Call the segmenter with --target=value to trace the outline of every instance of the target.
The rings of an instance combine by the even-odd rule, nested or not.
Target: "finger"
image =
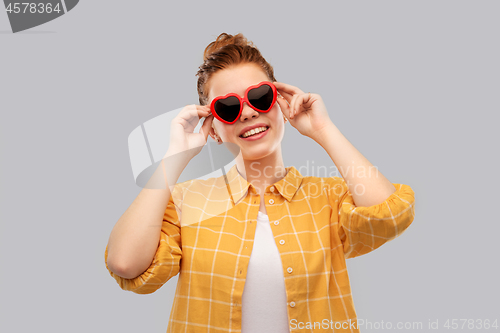
[[[286,99],[290,106],[290,118],[294,118],[294,116],[296,112],[296,103],[295,101],[298,95],[303,94],[302,90],[294,86],[279,82],[275,82],[275,86],[284,97]]]
[[[203,124],[200,129],[200,133],[202,133],[206,142],[208,138],[208,136],[211,126],[212,122],[214,118],[213,115],[211,115],[204,119],[204,120]]]
[[[290,95],[300,94],[304,92],[303,91],[297,87],[281,82],[273,82],[276,88],[280,90],[280,94],[282,90],[284,93],[288,93]]]
[[[289,104],[293,96],[293,95],[287,92],[277,89],[277,90],[280,95],[280,96],[277,97],[282,97],[282,99],[286,100],[288,104]]]
[[[197,113],[199,118],[206,117],[208,117],[211,113],[210,105],[206,105],[202,106],[196,105],[196,107]]]
[[[290,108],[286,100],[284,99],[277,99],[277,101],[279,105],[282,112],[289,121],[290,119]]]
[[[294,96],[286,92],[282,91],[280,91],[281,96],[284,98],[281,98],[287,101],[287,103],[291,103],[290,102],[292,98]]]
[[[294,95],[290,104],[290,115],[292,119],[294,118],[296,111],[296,103],[297,99],[300,95],[301,94],[297,94],[295,95]]]
[[[193,105],[188,105],[184,107],[181,111],[179,115],[182,118],[186,121],[190,123],[195,122],[199,122],[200,118],[208,116],[209,110],[211,109],[204,106],[197,105],[191,104]]]
[[[306,105],[309,100],[309,95],[307,92],[306,94],[302,94],[298,96],[295,102],[296,105],[294,110],[293,113],[294,117],[299,114],[304,110],[306,109]]]
[[[296,101],[296,105],[294,111],[294,116],[301,112],[311,108],[313,100],[313,99],[310,93],[303,93],[298,97]]]
[[[210,107],[209,105],[205,105],[201,106],[202,105],[196,105],[194,104],[190,106],[190,110],[189,115],[193,117],[197,116],[198,118],[199,119],[203,117],[207,117],[211,112]]]
[[[311,108],[313,103],[315,100],[313,96],[314,95],[309,92],[308,93],[304,95],[304,99],[302,105],[304,109],[309,109]]]
[[[206,106],[193,105],[193,106],[189,114],[190,114],[189,122],[194,126],[196,127],[200,121],[202,119],[207,117],[211,114],[210,109],[205,107]]]

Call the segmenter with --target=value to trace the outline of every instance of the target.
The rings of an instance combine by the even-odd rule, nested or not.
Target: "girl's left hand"
[[[287,84],[279,82],[273,82],[278,91],[284,98],[277,97],[277,101],[283,113],[289,121],[291,125],[297,129],[300,133],[313,139],[315,134],[325,127],[332,123],[322,99],[320,95],[311,93],[305,93],[297,87]]]

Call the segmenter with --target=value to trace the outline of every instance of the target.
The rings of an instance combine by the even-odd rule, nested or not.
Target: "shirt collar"
[[[232,199],[235,205],[246,196],[249,190],[256,194],[255,187],[239,174],[236,164],[227,172],[226,179]],[[303,177],[300,173],[294,166],[291,166],[286,168],[287,173],[284,178],[273,184],[273,185],[286,200],[290,202],[300,186]]]

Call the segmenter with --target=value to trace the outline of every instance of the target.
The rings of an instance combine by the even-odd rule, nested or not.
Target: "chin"
[[[241,149],[242,155],[242,157],[246,160],[259,160],[273,153],[273,150],[271,150],[267,147],[263,148],[252,149],[253,147],[249,149],[246,147],[248,149]]]

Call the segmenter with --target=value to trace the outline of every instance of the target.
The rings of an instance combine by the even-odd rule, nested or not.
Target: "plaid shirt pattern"
[[[291,332],[359,332],[346,263],[346,258],[353,258],[370,252],[402,234],[414,220],[414,193],[409,185],[392,183],[396,189],[384,202],[370,207],[356,207],[344,179],[340,177],[303,177],[294,166],[286,168],[286,176],[265,190],[264,201],[276,244],[280,253],[287,298],[288,318]],[[164,214],[159,245],[150,267],[134,279],[123,278],[110,271],[107,264],[107,245],[105,251],[106,268],[122,289],[139,294],[153,293],[171,278],[179,273],[179,277],[167,332],[221,332],[241,332],[242,297],[247,269],[252,249],[261,197],[254,186],[243,178],[234,164],[226,175],[202,180],[198,179],[176,184]]]

